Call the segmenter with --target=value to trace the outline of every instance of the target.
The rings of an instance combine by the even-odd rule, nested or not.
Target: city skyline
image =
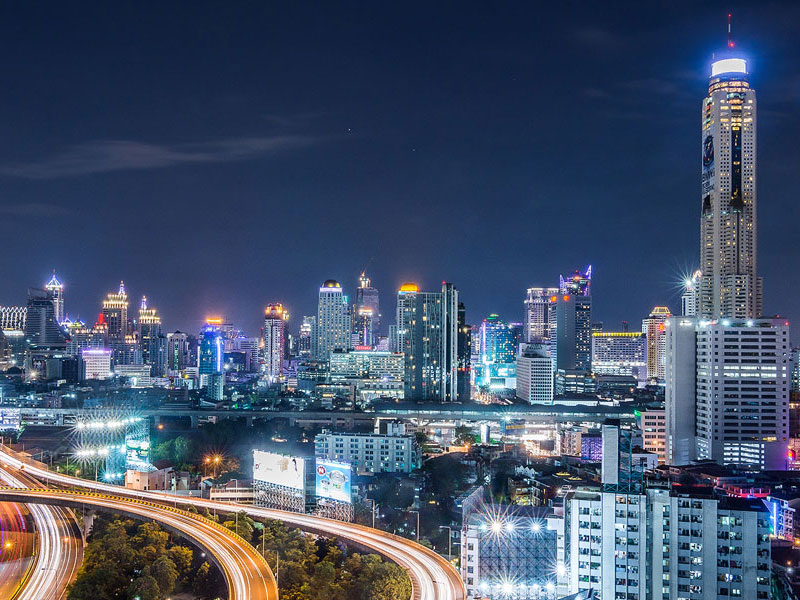
[[[101,298],[124,278],[135,298],[146,294],[171,329],[195,331],[209,313],[221,314],[255,332],[267,303],[283,302],[293,316],[293,331],[304,314],[314,314],[316,285],[337,278],[351,297],[365,263],[375,286],[387,298],[407,279],[433,290],[442,279],[458,286],[472,324],[494,312],[506,320],[522,321],[525,289],[555,285],[555,275],[592,262],[596,270],[594,312],[612,330],[623,320],[637,321],[655,304],[678,310],[680,277],[697,267],[698,170],[697,117],[713,52],[724,48],[726,7],[711,6],[658,21],[655,9],[639,7],[628,19],[588,9],[573,22],[555,8],[544,11],[549,29],[505,8],[488,17],[468,7],[452,17],[456,47],[433,38],[433,29],[416,31],[420,46],[383,69],[363,57],[367,49],[386,51],[372,34],[408,35],[413,25],[401,17],[392,33],[378,8],[342,25],[353,42],[331,58],[347,87],[367,76],[373,94],[355,98],[325,78],[324,94],[311,100],[308,87],[282,70],[302,66],[316,82],[325,29],[305,61],[261,64],[265,46],[297,43],[277,33],[273,42],[237,21],[241,48],[252,52],[236,77],[204,50],[204,41],[192,27],[178,34],[186,49],[157,68],[150,53],[141,59],[160,76],[167,69],[206,66],[222,84],[192,99],[195,111],[211,110],[216,118],[200,127],[192,112],[179,117],[175,109],[189,101],[185,90],[165,83],[155,104],[142,105],[147,94],[117,98],[98,80],[88,87],[107,100],[99,111],[86,111],[85,95],[69,88],[61,116],[75,125],[45,133],[12,91],[4,112],[27,126],[25,139],[10,128],[9,149],[0,158],[5,201],[0,205],[0,231],[8,241],[0,305],[21,304],[27,287],[42,285],[54,266],[66,286],[67,312],[90,321]],[[793,318],[800,308],[785,266],[797,261],[796,250],[785,245],[797,210],[791,203],[798,152],[791,143],[796,75],[786,60],[792,7],[771,17],[734,5],[734,37],[748,59],[760,102],[759,139],[759,273],[764,279],[765,312]],[[640,107],[666,102],[669,124],[656,143],[644,142],[639,132],[647,117]],[[257,249],[266,210],[283,221],[273,235],[283,250],[279,260]],[[122,33],[164,39],[164,27],[178,16],[164,13],[162,26],[131,20]],[[129,226],[98,227],[98,218],[121,224],[146,218],[152,225],[133,240]],[[292,93],[264,87],[251,74],[261,65]],[[314,232],[322,222],[336,228],[338,243],[332,252]],[[118,43],[100,34],[92,41],[113,57],[126,56]],[[67,52],[60,67],[78,78],[86,67]],[[575,122],[551,123],[542,117],[563,105]],[[133,85],[149,81],[140,67],[129,65],[122,69]],[[239,93],[239,116],[223,111],[223,96]],[[398,248],[390,234],[404,228],[417,242]],[[201,253],[203,242],[216,236],[225,239],[218,253]],[[79,51],[85,42],[79,35],[61,33],[65,47]],[[109,65],[90,55],[88,64],[110,78]],[[473,80],[472,70],[490,74],[491,90]],[[243,214],[224,203],[233,194],[247,210]],[[29,43],[8,31],[9,42],[25,49]],[[631,280],[637,281],[635,293],[617,294]],[[583,65],[585,80],[564,77]],[[192,21],[196,25],[211,17],[201,8]],[[189,89],[199,84],[198,73],[189,69]],[[432,28],[446,17],[432,7]],[[569,201],[578,211],[552,210]],[[444,82],[430,75],[453,69]],[[559,246],[560,232],[569,232],[569,243]],[[331,109],[323,116],[309,114],[326,105]],[[285,23],[300,17],[286,8]],[[589,116],[594,136],[585,136]],[[409,81],[396,88],[401,72]],[[473,36],[480,16],[482,33]],[[539,82],[551,83],[543,94]]]

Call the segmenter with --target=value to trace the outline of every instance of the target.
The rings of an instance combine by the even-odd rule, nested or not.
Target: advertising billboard
[[[316,497],[325,498],[347,503],[352,503],[352,493],[351,484],[352,476],[350,464],[338,462],[317,458],[316,463]]]
[[[304,480],[305,462],[303,458],[272,453],[258,450],[253,450],[253,457],[254,462],[253,471],[253,479],[259,481],[299,490],[305,490]]]

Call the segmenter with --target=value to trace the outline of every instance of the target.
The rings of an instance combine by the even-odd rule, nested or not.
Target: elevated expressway
[[[42,504],[54,506],[107,511],[138,519],[155,520],[167,529],[189,539],[205,551],[210,558],[221,570],[226,580],[231,600],[278,600],[277,584],[269,568],[257,550],[239,536],[215,522],[186,511],[158,503],[135,498],[114,496],[102,492],[42,489],[24,489],[5,487],[0,489],[0,500],[26,504],[31,506]],[[36,598],[50,597],[37,594]]]
[[[0,503],[0,514],[4,515],[3,528],[3,561],[0,565],[0,597],[15,600],[60,600],[66,597],[66,587],[74,578],[83,558],[83,538],[73,514],[67,508],[33,505],[25,506],[13,503]],[[20,472],[13,474],[7,469],[0,468],[0,484],[16,488],[36,487],[39,483]],[[29,514],[34,526],[31,530],[26,530],[23,511]]]
[[[74,488],[81,488],[112,496],[148,500],[152,510],[157,511],[155,502],[202,507],[222,512],[244,511],[254,518],[281,520],[287,524],[311,533],[338,538],[358,549],[377,553],[401,566],[408,572],[412,582],[414,600],[466,600],[466,590],[459,574],[449,562],[434,552],[410,540],[367,527],[320,517],[278,510],[164,494],[160,492],[144,492],[76,478],[52,472],[39,463],[27,460],[0,445],[4,461],[16,468],[20,468],[40,480]],[[0,499],[8,498],[12,491],[0,491]],[[88,499],[91,494],[83,494]]]

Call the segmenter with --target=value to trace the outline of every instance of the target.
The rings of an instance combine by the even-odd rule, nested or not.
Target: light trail
[[[39,600],[43,598],[59,600],[66,596],[66,587],[73,579],[82,561],[83,555],[83,541],[73,517],[68,510],[56,507],[31,505],[26,507],[30,512],[34,522],[38,545],[30,568],[12,596],[11,600]],[[38,485],[27,477],[16,477],[6,470],[0,468],[0,481],[14,488],[23,488]]]
[[[448,561],[434,552],[410,540],[371,528],[317,516],[229,503],[184,497],[158,492],[137,491],[51,472],[33,461],[23,460],[7,448],[0,446],[5,461],[17,468],[22,468],[32,476],[61,485],[93,490],[109,494],[205,508],[229,513],[243,511],[253,517],[260,518],[276,519],[309,532],[338,538],[382,555],[407,570],[412,582],[414,600],[466,600],[466,590],[458,572]]]
[[[221,569],[227,583],[231,600],[278,600],[278,589],[274,578],[268,566],[255,548],[233,532],[210,520],[176,508],[140,499],[115,496],[89,491],[39,489],[0,488],[0,499],[24,503],[32,507],[41,504],[98,509],[139,519],[158,521],[162,526],[191,540],[206,552]],[[44,597],[30,585],[37,595],[28,596],[24,600],[40,600]],[[57,566],[59,557],[50,555],[46,560],[53,560]]]

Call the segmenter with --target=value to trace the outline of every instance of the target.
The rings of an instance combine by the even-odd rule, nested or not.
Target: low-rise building
[[[319,458],[349,463],[357,473],[371,473],[392,472],[409,473],[421,467],[421,449],[414,435],[394,435],[341,432],[333,433],[325,431],[315,437],[315,454]]]

